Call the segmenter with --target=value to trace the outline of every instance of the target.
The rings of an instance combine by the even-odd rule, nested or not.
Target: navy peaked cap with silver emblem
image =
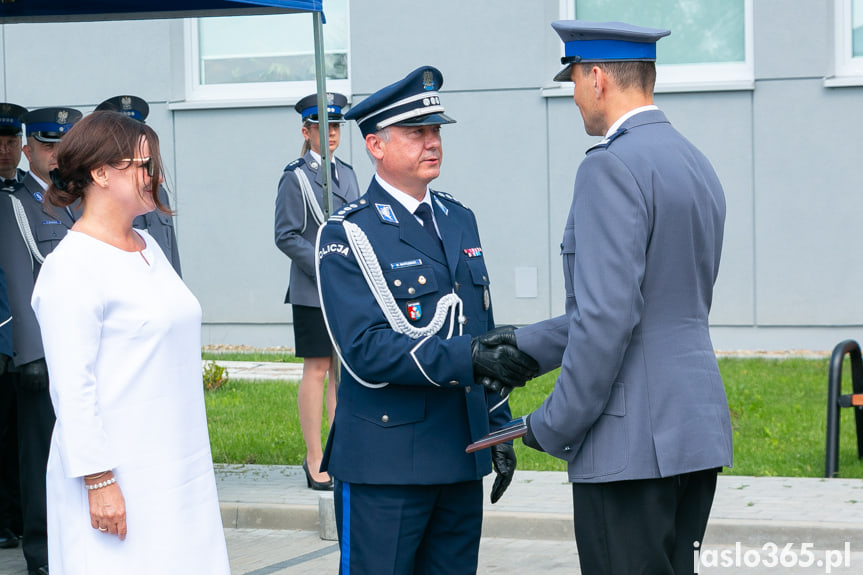
[[[149,106],[146,101],[139,97],[132,95],[120,95],[105,100],[96,107],[95,111],[109,110],[118,112],[139,121],[144,122],[149,114]]]
[[[63,135],[69,131],[75,123],[81,119],[83,115],[78,109],[59,107],[51,107],[33,110],[22,115],[22,121],[25,125],[27,137],[32,136],[37,140],[41,142],[51,143],[60,141]]]
[[[9,103],[0,103],[0,135],[15,136],[22,134],[22,124],[21,117],[28,111],[24,107]]]
[[[561,59],[564,68],[557,73],[553,79],[558,82],[571,81],[571,67],[573,63],[584,63],[614,61],[656,61],[656,42],[661,38],[671,34],[670,30],[642,27],[619,22],[594,22],[574,20],[553,21],[551,25],[564,43],[565,55]]]
[[[443,76],[439,70],[430,66],[423,66],[411,72],[404,78],[374,93],[352,108],[344,117],[348,120],[356,120],[364,137],[392,125],[437,125],[455,123],[454,119],[444,114],[444,108],[441,103],[438,91],[443,83]]]
[[[344,123],[343,109],[347,107],[347,97],[339,93],[327,92],[326,97],[329,122]],[[300,113],[303,121],[307,121],[311,123],[319,123],[317,94],[311,94],[299,100],[295,106],[295,110]]]

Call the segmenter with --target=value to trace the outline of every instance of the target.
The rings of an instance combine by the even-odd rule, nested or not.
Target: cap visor
[[[32,135],[36,140],[45,143],[55,143],[61,141],[62,134],[49,133],[41,132],[37,132]]]
[[[558,82],[567,82],[571,81],[572,64],[570,63],[563,68],[554,76],[553,81]]]
[[[456,123],[456,120],[442,113],[435,113],[410,119],[394,124],[400,126],[411,126],[434,125],[438,125]]]
[[[346,121],[342,115],[330,115],[328,119],[328,123],[333,124],[335,123],[342,124],[346,123]],[[314,124],[318,124],[319,122],[316,115],[313,120],[311,116],[303,121],[305,121]]]

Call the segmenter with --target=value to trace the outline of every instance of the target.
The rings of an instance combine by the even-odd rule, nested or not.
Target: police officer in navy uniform
[[[467,445],[510,420],[510,410],[491,383],[518,386],[535,373],[536,364],[518,351],[489,359],[488,350],[475,344],[475,336],[494,327],[489,278],[474,213],[446,193],[429,190],[428,184],[439,175],[442,156],[440,125],[455,122],[445,114],[438,91],[444,80],[437,69],[425,65],[354,106],[345,117],[357,121],[377,171],[364,196],[340,209],[321,230],[318,246],[318,275],[323,311],[343,365],[335,418],[325,451],[323,467],[335,478],[335,506],[341,553],[340,574],[474,573],[476,569],[482,517],[482,477],[492,472],[492,459],[498,475],[491,497],[495,503],[511,480],[516,464],[512,445],[506,444],[468,454]]]
[[[16,384],[22,508],[24,517],[23,550],[30,575],[47,573],[47,549],[45,475],[54,417],[48,389],[48,375],[39,327],[30,303],[33,287],[44,259],[61,241],[73,224],[72,214],[68,210],[55,207],[43,201],[52,169],[56,168],[56,145],[82,116],[81,112],[73,108],[55,107],[32,110],[23,115],[27,142],[23,149],[30,165],[30,170],[23,182],[0,191],[0,265],[7,274],[7,287],[13,318],[13,362],[18,372],[18,380]]]
[[[146,230],[156,240],[178,275],[182,276],[180,260],[174,224],[173,216],[156,209],[148,213],[137,217],[133,221],[133,228]],[[139,97],[132,95],[120,95],[105,100],[96,107],[96,111],[109,110],[121,113],[144,123],[149,113],[149,106],[146,101]],[[164,186],[160,184],[158,193],[161,203],[170,210],[168,193]],[[77,208],[76,213],[81,209]]]
[[[303,465],[308,487],[319,490],[332,490],[332,478],[319,470],[322,458],[321,437],[322,407],[326,396],[326,408],[331,424],[336,404],[335,386],[324,383],[332,368],[332,348],[320,308],[315,269],[315,243],[318,229],[325,219],[323,211],[322,161],[320,150],[317,93],[300,99],[294,108],[302,117],[301,131],[304,141],[300,158],[287,165],[280,178],[275,206],[275,244],[291,261],[289,285],[284,302],[292,304],[295,354],[303,359],[303,373],[298,393],[298,411],[306,448],[306,455]],[[337,93],[327,93],[328,137],[332,171],[330,182],[332,197],[331,213],[359,197],[359,187],[352,167],[333,155],[340,144],[341,125],[344,121],[343,111],[347,105],[347,97]]]
[[[21,159],[22,149],[22,127],[21,116],[28,111],[24,107],[9,103],[0,103],[0,187],[10,186],[22,181],[27,173],[18,167]]]

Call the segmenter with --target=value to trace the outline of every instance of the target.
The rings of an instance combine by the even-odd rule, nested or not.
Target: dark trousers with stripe
[[[714,496],[718,470],[713,469],[664,478],[592,484],[573,484],[574,527],[582,575],[688,575],[694,573],[694,544],[702,542]]]
[[[350,484],[335,480],[334,500],[341,555],[339,574],[344,575],[472,575],[476,573],[482,521],[482,484],[481,480],[441,485],[380,485]]]

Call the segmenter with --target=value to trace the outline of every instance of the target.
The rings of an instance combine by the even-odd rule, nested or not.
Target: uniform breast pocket
[[[66,236],[67,228],[59,222],[55,223],[43,223],[37,226],[35,231],[36,239],[43,254],[48,253]]]
[[[565,285],[565,292],[567,298],[575,297],[574,286],[575,261],[576,253],[574,227],[569,225],[565,230],[561,247],[561,252]]]
[[[159,221],[163,226],[169,227],[173,227],[173,219],[171,215],[162,212],[156,209],[157,214],[156,214]]]
[[[388,288],[396,299],[415,299],[419,297],[437,292],[438,288],[434,272],[430,266],[417,266],[407,268],[391,270],[385,270],[383,273]]]

